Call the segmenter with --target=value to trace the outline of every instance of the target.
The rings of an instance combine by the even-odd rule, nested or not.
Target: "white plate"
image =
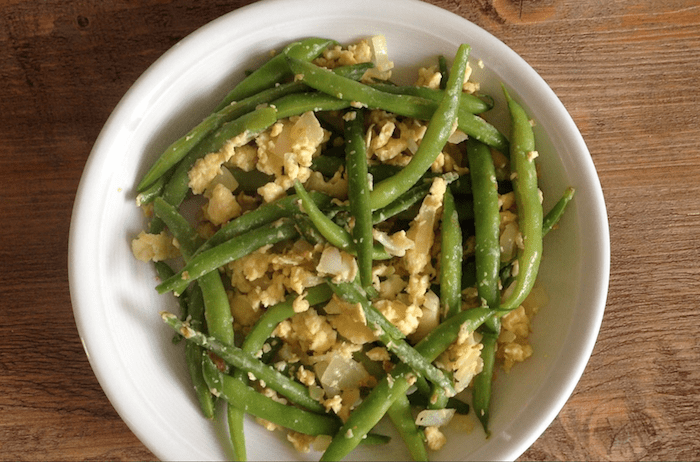
[[[484,90],[499,98],[495,118],[504,115],[499,84],[504,81],[536,121],[543,180],[547,209],[568,185],[577,187],[577,195],[559,229],[548,236],[540,278],[552,301],[537,317],[532,338],[535,356],[506,375],[500,373],[495,390],[491,439],[486,440],[478,427],[470,434],[452,435],[444,450],[430,455],[435,459],[510,460],[519,457],[550,424],[572,392],[590,356],[602,318],[607,292],[609,268],[609,240],[607,219],[601,189],[590,155],[572,120],[553,92],[531,67],[495,37],[462,18],[431,5],[413,0],[275,0],[259,2],[221,17],[187,37],[158,59],[128,91],[105,125],[88,160],[76,198],[71,225],[69,259],[70,287],[76,322],[92,368],[115,409],[142,442],[161,460],[222,460],[230,457],[223,422],[206,422],[201,416],[190,388],[181,348],[171,345],[172,332],[161,321],[157,313],[162,309],[178,310],[172,297],[156,295],[153,268],[132,258],[129,242],[146,224],[134,201],[134,185],[163,149],[201,120],[245,71],[264,61],[271,49],[280,49],[291,40],[307,36],[329,37],[345,43],[381,32],[387,37],[390,56],[400,71],[396,76],[412,80],[418,66],[435,62],[438,53],[450,57],[462,41],[471,44],[473,60],[482,59],[486,68],[475,70]],[[278,432],[273,435],[250,421],[247,430],[249,459],[318,459],[319,453],[297,454]],[[409,457],[398,437],[387,447],[355,450],[353,459],[405,459]]]

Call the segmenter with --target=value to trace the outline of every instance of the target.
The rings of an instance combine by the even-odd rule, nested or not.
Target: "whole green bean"
[[[385,92],[368,85],[339,76],[328,70],[300,60],[288,59],[290,67],[311,87],[339,99],[355,102],[373,109],[381,109],[401,116],[424,120],[430,120],[437,109],[439,102],[417,96]],[[508,152],[508,139],[495,127],[482,118],[458,106],[458,128],[471,137],[475,138],[503,152]]]
[[[378,383],[354,411],[335,436],[320,459],[326,461],[341,460],[349,454],[386,413],[393,402],[401,396],[405,396],[416,375],[407,364],[399,364],[383,379]],[[468,330],[473,331],[494,314],[488,308],[474,308],[462,311],[439,325],[418,343],[415,348],[428,361],[432,362],[454,341],[463,325]]]
[[[461,302],[462,258],[463,254],[462,231],[453,196],[449,186],[445,193],[443,202],[441,238],[440,271],[439,275],[440,283],[440,303],[444,314],[442,318],[448,318],[461,310]]]
[[[285,47],[281,54],[277,54],[235,86],[218,105],[215,110],[218,111],[235,101],[242,99],[266,89],[273,87],[291,74],[286,62],[287,56],[302,60],[311,61],[320,55],[323,51],[337,42],[328,39],[312,37],[301,41],[291,43]]]
[[[468,45],[461,45],[459,49],[451,70],[444,96],[431,118],[417,151],[406,166],[394,176],[375,185],[370,196],[371,204],[373,210],[386,206],[416,183],[421,176],[427,171],[446,143],[457,121],[457,113],[462,92],[462,84],[470,48]]]
[[[373,229],[372,212],[369,200],[370,190],[368,179],[368,168],[366,146],[364,135],[364,112],[357,110],[348,112],[349,116],[346,121],[346,152],[348,179],[348,195],[351,214],[355,219],[352,231],[353,242],[357,253],[358,272],[361,284],[366,290],[372,286],[373,246]]]
[[[511,98],[507,90],[503,87],[511,117],[511,132],[510,155],[511,169],[513,173],[513,186],[518,214],[518,222],[523,241],[523,248],[519,249],[517,257],[519,269],[513,286],[507,289],[509,293],[506,298],[501,304],[500,309],[506,312],[518,307],[529,293],[535,282],[538,273],[542,252],[542,231],[543,213],[538,186],[537,173],[535,162],[535,143],[534,134],[527,114],[519,104]]]
[[[387,414],[404,441],[414,461],[428,461],[428,457],[423,438],[423,434],[416,425],[411,411],[409,399],[406,395],[400,395],[392,404],[388,409]]]
[[[290,221],[283,219],[277,222],[262,226],[196,255],[177,273],[172,277],[158,285],[155,289],[162,294],[172,291],[179,296],[190,283],[206,274],[214,271],[230,262],[243,257],[266,245],[272,244],[296,238],[298,233],[294,226]]]
[[[554,227],[557,224],[575,193],[575,189],[572,187],[568,187],[559,200],[549,212],[543,217],[543,228],[542,232],[543,236],[549,233]]]
[[[335,416],[315,413],[296,407],[283,404],[261,394],[239,380],[223,373],[217,369],[216,365],[210,360],[204,362],[204,376],[212,392],[225,400],[231,405],[247,413],[274,423],[297,432],[312,435],[333,435],[339,427],[339,419]]]
[[[187,340],[195,343],[214,353],[227,363],[254,375],[257,380],[265,381],[266,386],[276,391],[290,401],[314,412],[324,413],[325,409],[322,404],[311,397],[307,388],[302,384],[291,379],[253,356],[232,345],[225,344],[213,338],[191,328],[188,324],[183,322],[171,313],[161,311],[161,316],[165,323],[171,326],[175,331],[180,333]]]

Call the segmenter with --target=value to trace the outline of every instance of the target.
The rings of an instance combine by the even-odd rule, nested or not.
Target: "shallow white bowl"
[[[499,84],[503,81],[535,121],[546,211],[569,184],[578,191],[558,230],[547,236],[540,280],[552,300],[536,317],[531,341],[535,356],[506,374],[500,374],[494,391],[491,439],[487,440],[478,426],[471,434],[451,434],[446,448],[430,455],[437,460],[513,460],[523,453],[551,423],[574,389],[591,354],[605,307],[609,270],[609,238],[606,211],[599,181],[586,145],[564,107],[544,81],[520,57],[493,36],[464,19],[432,5],[413,0],[273,0],[259,2],[219,18],[187,37],[156,61],[131,88],[109,118],[90,155],[76,197],[71,226],[69,258],[70,287],[76,322],[93,370],[111,403],[139,439],[159,458],[169,460],[221,460],[231,457],[223,423],[203,420],[191,391],[181,348],[171,345],[172,333],[157,314],[162,309],[177,310],[173,298],[155,293],[156,278],[151,266],[133,259],[129,242],[146,224],[134,201],[134,185],[164,148],[201,120],[243,74],[266,59],[270,51],[304,36],[325,36],[345,43],[379,33],[387,37],[390,56],[397,68],[396,79],[413,79],[419,66],[435,62],[437,54],[452,56],[461,42],[471,44],[473,61],[483,59],[484,69],[473,66],[484,91],[498,99],[491,118],[504,130],[501,120],[507,120]],[[250,460],[318,459],[319,453],[298,454],[277,431],[274,435],[249,421],[247,439]],[[388,447],[357,448],[352,459],[409,459],[398,436]],[[382,429],[393,434],[390,424]]]

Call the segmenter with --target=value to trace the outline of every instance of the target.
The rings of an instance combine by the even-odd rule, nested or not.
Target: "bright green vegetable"
[[[372,286],[373,242],[373,232],[372,211],[370,203],[370,187],[368,179],[368,167],[365,141],[364,136],[364,115],[362,111],[349,111],[346,120],[346,152],[348,179],[348,191],[350,211],[355,220],[352,232],[352,238],[357,254],[357,260],[361,285],[368,291]]]
[[[468,45],[462,45],[459,49],[451,70],[444,96],[431,118],[427,129],[417,151],[408,164],[397,174],[375,185],[370,197],[373,210],[384,207],[412,187],[427,170],[441,151],[451,134],[456,122],[465,70],[470,49]]]
[[[177,273],[172,277],[158,285],[155,289],[160,293],[174,292],[178,297],[191,282],[209,273],[214,271],[230,262],[243,257],[266,245],[273,244],[298,237],[298,232],[290,221],[282,219],[278,222],[272,223],[253,230],[196,255]]]
[[[172,327],[175,331],[181,333],[186,340],[193,342],[214,353],[229,364],[254,375],[257,380],[265,381],[266,386],[276,391],[290,401],[314,412],[324,413],[325,409],[321,404],[310,396],[307,388],[298,382],[293,380],[251,355],[232,345],[225,344],[213,338],[191,328],[188,324],[184,323],[171,313],[162,312],[161,316],[164,322]]]
[[[455,201],[450,188],[447,188],[444,197],[441,224],[440,285],[440,302],[445,318],[451,317],[461,310],[462,294],[461,281],[463,248],[462,244],[463,240],[461,226],[455,205]]]
[[[519,250],[517,258],[519,269],[514,285],[507,290],[508,294],[501,304],[500,309],[504,312],[517,308],[531,291],[537,276],[542,253],[542,232],[543,213],[538,186],[537,173],[535,162],[536,153],[534,135],[529,118],[521,106],[510,97],[504,86],[503,90],[507,100],[511,118],[510,161],[513,174],[513,186],[519,218],[519,228],[522,235],[524,248]]]

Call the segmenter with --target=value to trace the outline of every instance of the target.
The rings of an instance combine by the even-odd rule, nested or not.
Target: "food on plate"
[[[374,428],[385,415],[395,426],[415,460],[426,460],[428,449],[439,450],[446,441],[442,429],[458,416],[476,415],[488,436],[492,381],[498,364],[507,370],[533,353],[527,340],[533,315],[546,303],[546,293],[535,285],[544,235],[555,226],[575,192],[571,188],[545,217],[536,164],[537,154],[531,121],[521,106],[503,89],[511,119],[508,137],[481,117],[495,104],[470,77],[469,45],[460,45],[450,66],[442,55],[419,70],[414,85],[397,85],[391,81],[393,66],[384,36],[374,36],[345,46],[328,39],[310,38],[291,43],[238,84],[207,118],[166,149],[139,182],[137,202],[150,219],[147,228],[131,241],[135,258],[154,262],[159,276],[158,293],[177,295],[183,313],[160,313],[185,344],[185,357],[204,416],[214,417],[216,400],[225,400],[229,435],[237,458],[245,460],[244,417],[248,413],[269,430],[284,430],[290,443],[300,451],[322,450],[321,460],[343,460],[358,444],[384,444],[389,439]],[[184,203],[196,204],[198,212],[191,217],[184,212]]]

